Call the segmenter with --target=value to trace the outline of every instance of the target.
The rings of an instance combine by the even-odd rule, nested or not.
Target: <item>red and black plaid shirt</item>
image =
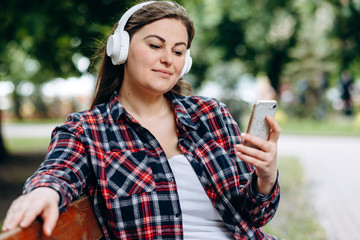
[[[61,197],[60,208],[63,208],[83,192],[90,195],[94,204],[94,209],[103,230],[106,239],[183,239],[182,214],[175,179],[163,149],[153,135],[126,112],[120,103],[116,91],[108,103],[98,105],[93,110],[71,114],[64,125],[57,127],[54,131],[46,159],[39,169],[25,184],[24,193],[28,192],[37,187],[47,186],[57,190]],[[176,123],[180,148],[191,164],[209,198],[236,239],[275,239],[275,237],[263,233],[260,227],[266,224],[274,215],[280,198],[278,182],[269,196],[260,195],[254,187],[256,176],[251,166],[235,157],[234,144],[241,143],[240,131],[225,106],[214,99],[201,97],[186,97],[176,95],[170,92],[166,96],[171,99],[176,115]],[[259,206],[261,210],[258,215],[253,215],[254,209]]]

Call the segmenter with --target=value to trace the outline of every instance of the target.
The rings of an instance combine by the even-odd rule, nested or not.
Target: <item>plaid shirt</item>
[[[39,169],[25,184],[24,194],[37,187],[50,187],[58,191],[61,197],[60,208],[64,208],[83,192],[90,195],[94,205],[94,210],[106,239],[183,239],[182,214],[175,179],[165,154],[159,143],[149,131],[141,126],[121,105],[115,92],[109,102],[96,106],[93,110],[70,114],[64,125],[58,127],[54,130],[46,159]],[[274,216],[279,200],[279,183],[275,185],[271,194],[267,196],[258,193],[255,186],[257,178],[252,167],[236,157],[233,145],[241,143],[240,131],[225,106],[214,99],[201,97],[186,97],[176,95],[170,92],[166,96],[171,99],[175,113],[179,147],[191,164],[209,198],[221,216],[225,224],[234,235],[234,239],[277,239],[262,232],[260,227],[264,225]],[[255,207],[260,207],[261,211],[258,215],[253,214]]]

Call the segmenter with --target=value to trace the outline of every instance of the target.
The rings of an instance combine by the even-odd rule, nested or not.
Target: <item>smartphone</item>
[[[277,108],[277,101],[273,100],[259,100],[254,104],[248,126],[247,131],[247,133],[261,138],[267,141],[271,130],[270,127],[265,118],[267,114],[268,115],[274,118]],[[253,147],[258,148],[258,147],[251,144],[245,141],[244,145]]]

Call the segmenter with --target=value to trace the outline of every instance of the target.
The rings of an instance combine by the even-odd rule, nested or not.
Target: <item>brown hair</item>
[[[126,23],[125,29],[129,34],[130,38],[144,26],[153,22],[166,18],[171,18],[179,20],[185,25],[188,35],[188,48],[190,48],[195,32],[192,20],[188,16],[185,9],[175,2],[163,1],[157,1],[143,7],[134,13]],[[111,58],[106,55],[106,45],[104,44],[100,49],[102,52],[102,57],[100,69],[98,76],[91,109],[96,105],[108,101],[115,90],[118,91],[121,87],[123,79],[124,65],[112,65]],[[182,95],[191,94],[192,89],[190,84],[188,83],[182,78],[177,83],[172,90],[175,93]],[[118,24],[116,23],[111,33],[112,35]]]

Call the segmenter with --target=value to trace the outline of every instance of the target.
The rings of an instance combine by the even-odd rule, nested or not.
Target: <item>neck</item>
[[[171,109],[170,104],[164,95],[154,96],[133,93],[124,89],[120,89],[119,96],[119,100],[126,110],[136,118],[146,119],[147,118],[162,116],[168,113]]]

